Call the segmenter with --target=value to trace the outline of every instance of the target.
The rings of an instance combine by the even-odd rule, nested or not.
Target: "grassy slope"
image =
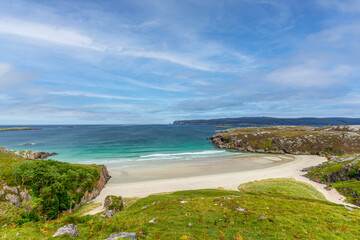
[[[358,239],[360,235],[359,221],[360,223],[359,210],[350,211],[341,206],[317,199],[323,199],[312,188],[292,180],[283,179],[279,180],[269,180],[240,185],[242,192],[216,189],[210,190],[182,191],[169,194],[153,195],[139,200],[124,211],[116,214],[113,218],[100,220],[98,216],[86,216],[80,217],[74,213],[55,221],[36,223],[26,223],[21,227],[14,225],[10,225],[0,230],[0,234],[3,239],[21,239],[25,236],[29,239],[50,239],[57,228],[69,223],[74,223],[79,227],[80,235],[79,239],[104,239],[111,233],[117,231],[137,231],[142,238],[151,239],[292,239],[296,238],[309,239]],[[159,221],[155,224],[148,223],[154,217]],[[238,207],[245,208],[245,212],[237,211]],[[276,191],[278,187],[287,193]],[[259,215],[264,215],[265,219],[259,219]],[[72,239],[69,237],[62,237],[58,239]],[[183,204],[179,201],[188,201]],[[17,237],[16,233],[21,233]]]
[[[13,127],[9,128],[0,128],[0,131],[11,131],[26,130],[35,130],[35,128],[29,127]]]
[[[360,132],[351,131],[344,129],[339,130],[333,127],[323,127],[319,128],[315,127],[299,127],[275,126],[273,127],[252,127],[228,129],[220,133],[213,136],[213,143],[218,147],[248,152],[271,152],[282,153],[284,149],[289,153],[324,154],[322,155],[335,155],[360,152]],[[217,141],[221,139],[221,142]]]
[[[278,179],[269,179],[258,181],[251,182],[239,185],[239,191],[250,192],[254,192],[268,194],[272,194],[286,196],[295,198],[299,198],[313,199],[317,200],[326,201],[326,198],[312,186],[308,184],[302,182],[298,182],[293,179],[276,178]]]

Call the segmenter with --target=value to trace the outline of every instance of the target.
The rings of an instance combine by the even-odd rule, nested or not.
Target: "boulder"
[[[137,234],[133,232],[117,232],[110,234],[108,238],[104,240],[116,240],[120,238],[124,239],[128,239],[137,240],[138,238],[137,239]]]
[[[58,229],[56,232],[53,236],[53,238],[59,236],[64,235],[68,235],[72,237],[75,237],[79,236],[79,231],[77,227],[78,226],[72,225],[74,224],[70,224],[65,226],[64,226]]]

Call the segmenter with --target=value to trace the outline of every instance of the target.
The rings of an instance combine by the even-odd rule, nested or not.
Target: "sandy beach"
[[[126,197],[143,197],[157,193],[170,192],[182,190],[208,189],[211,188],[237,189],[239,184],[252,181],[273,178],[292,178],[296,180],[308,183],[312,185],[330,201],[337,204],[344,204],[344,197],[338,193],[335,189],[329,190],[324,189],[325,185],[314,182],[306,178],[301,170],[307,167],[314,166],[326,161],[326,158],[317,156],[307,155],[267,155],[263,155],[251,156],[256,158],[258,162],[275,161],[280,161],[282,164],[266,168],[246,171],[232,172],[220,174],[215,174],[189,177],[165,179],[127,183],[110,183],[104,188],[99,196],[93,200],[96,203],[102,203],[107,195],[114,195]],[[91,213],[93,214],[101,211],[102,207],[94,209]],[[245,159],[250,156],[243,156]],[[289,161],[284,161],[285,158]]]

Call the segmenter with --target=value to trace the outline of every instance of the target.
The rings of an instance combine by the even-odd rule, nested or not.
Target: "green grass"
[[[29,127],[13,127],[9,128],[0,128],[0,131],[12,131],[27,130],[35,130],[35,128]]]
[[[74,223],[79,227],[80,235],[77,239],[104,239],[113,232],[120,231],[137,232],[141,239],[218,239],[294,239],[298,238],[307,239],[358,239],[360,235],[360,210],[349,211],[342,206],[319,200],[319,196],[315,194],[312,188],[290,179],[289,187],[293,190],[287,190],[286,179],[282,179],[277,181],[269,180],[241,185],[241,189],[246,189],[246,191],[233,191],[216,189],[174,192],[175,193],[154,195],[139,200],[123,211],[118,213],[111,219],[105,218],[101,220],[99,216],[79,216],[71,214],[54,221],[34,223],[26,223],[21,227],[13,224],[0,229],[0,236],[4,239],[28,239],[50,239],[57,229],[65,224]],[[155,224],[148,223],[154,217],[159,221]],[[289,193],[275,191],[276,186]],[[61,237],[57,239],[73,239],[69,237]],[[237,211],[240,206],[245,212]],[[262,214],[265,219],[259,219]]]
[[[283,178],[279,178],[275,179],[269,179],[258,181],[251,182],[239,185],[239,191],[250,192],[255,192],[269,194],[275,194],[281,196],[291,197],[298,198],[302,198],[318,200],[326,201],[326,198],[312,186],[303,182],[299,182],[293,179]]]

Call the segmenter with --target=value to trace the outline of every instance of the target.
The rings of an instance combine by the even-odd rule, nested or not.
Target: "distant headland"
[[[310,117],[294,118],[285,118],[263,117],[241,117],[239,118],[231,118],[211,119],[189,120],[178,120],[173,122],[174,125],[297,125],[301,126],[312,125],[360,125],[360,118],[345,118],[341,117],[321,118]]]

